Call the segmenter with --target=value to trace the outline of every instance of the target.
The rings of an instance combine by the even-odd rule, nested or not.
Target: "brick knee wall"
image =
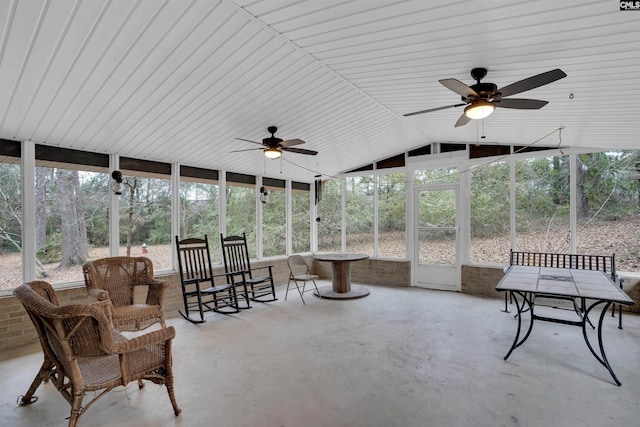
[[[504,275],[503,266],[471,265],[462,265],[461,270],[461,292],[463,293],[488,297],[499,298],[503,297],[502,293],[496,291],[495,288]]]
[[[0,350],[22,346],[37,341],[37,333],[23,307],[15,297],[9,295],[0,298]],[[372,258],[352,263],[352,278],[353,282],[376,284],[391,286],[410,286],[411,264],[409,260],[382,259]],[[461,292],[498,299],[504,296],[494,289],[503,275],[503,266],[483,265],[463,265],[461,271]],[[175,273],[159,276],[171,283],[165,294],[164,306],[165,312],[171,312],[182,308],[183,304],[179,275]],[[287,283],[289,275],[286,256],[257,262],[252,266],[273,265],[274,280],[277,287]],[[637,303],[631,307],[623,307],[627,311],[640,313],[640,274],[623,273],[625,277],[624,290]],[[59,301],[68,302],[86,297],[86,292],[82,283],[77,286],[56,290]],[[332,280],[331,263],[314,261],[309,254],[306,258],[314,273],[320,275],[322,279]],[[216,274],[224,273],[224,266],[214,267]],[[137,299],[144,300],[144,293],[137,295]]]
[[[350,262],[351,276],[352,283],[364,283],[391,286],[409,287],[411,274],[411,261],[404,259],[369,258],[364,260]],[[329,262],[323,262],[314,260],[309,256],[308,262],[313,273],[319,275],[322,280],[332,280],[332,264]]]

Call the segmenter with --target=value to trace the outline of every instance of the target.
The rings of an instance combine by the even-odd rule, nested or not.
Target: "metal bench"
[[[620,289],[623,288],[624,277],[616,273],[615,266],[615,254],[609,255],[598,255],[555,253],[520,251],[510,250],[510,266],[514,265],[573,269],[596,270],[610,274],[611,280],[615,283],[619,283]],[[584,298],[579,309],[575,298],[571,298],[574,308],[579,315],[584,307]],[[618,328],[622,330],[622,307],[618,304],[618,316],[619,320]],[[508,296],[505,292],[505,308],[503,311],[508,312]],[[615,303],[612,307],[612,316],[615,316]],[[509,268],[510,267],[505,267],[505,271]]]

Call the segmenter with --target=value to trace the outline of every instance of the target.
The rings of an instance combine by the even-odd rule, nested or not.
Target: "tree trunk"
[[[132,237],[134,229],[134,210],[137,193],[138,182],[137,178],[133,178],[133,184],[126,183],[129,187],[129,197],[128,218],[127,231],[126,254],[127,256],[131,256]]]
[[[35,174],[35,229],[36,249],[40,249],[46,242],[46,223],[47,219],[46,214],[46,194],[47,172],[51,168],[36,167]]]
[[[577,211],[577,215],[578,219],[588,218],[589,214],[589,209],[587,197],[584,187],[584,183],[585,167],[580,158],[580,156],[576,156],[576,171]]]
[[[85,219],[84,205],[83,196],[78,173],[74,171],[73,174],[73,183],[75,199],[76,216],[78,222],[79,244],[82,257],[85,262],[88,258],[88,248],[87,229]]]
[[[62,258],[58,268],[60,269],[75,265],[80,265],[85,262],[88,257],[86,239],[86,227],[84,221],[84,214],[81,199],[81,195],[76,193],[76,191],[80,192],[78,172],[69,170],[57,169],[56,172],[57,195],[60,205],[62,246]],[[80,236],[84,235],[84,239]]]

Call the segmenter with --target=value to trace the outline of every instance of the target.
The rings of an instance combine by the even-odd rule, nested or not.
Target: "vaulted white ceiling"
[[[560,127],[563,146],[640,149],[640,12],[620,11],[618,1],[542,0],[538,1],[310,0],[50,0],[0,0],[0,138],[34,141],[55,146],[253,174],[310,182],[315,174],[333,175],[434,142],[558,145]],[[499,109],[486,119],[455,128],[461,107],[406,118],[405,113],[459,103],[460,97],[437,82],[442,78],[454,78],[471,85],[471,68],[487,67],[487,81],[500,87],[558,67],[569,76],[517,96],[550,101],[540,110]],[[278,126],[278,138],[301,138],[307,143],[299,147],[320,152],[317,156],[285,153],[283,161],[265,161],[259,147],[235,137],[258,141],[268,136],[267,126]],[[258,151],[228,152],[253,148]]]

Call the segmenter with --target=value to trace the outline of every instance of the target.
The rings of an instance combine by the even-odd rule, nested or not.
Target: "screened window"
[[[551,252],[566,253],[570,252],[569,167],[569,156],[557,156],[522,160],[518,160],[515,165],[516,171],[516,244],[518,250],[541,252]]]
[[[169,164],[126,158],[120,158],[120,170],[123,175],[124,192],[119,197],[119,229],[120,255],[133,256],[147,256],[153,263],[154,271],[158,271],[172,269],[171,203],[171,168]]]
[[[180,238],[193,237],[203,238],[207,234],[209,242],[212,263],[221,263],[219,239],[219,194],[218,171],[181,166],[180,191]]]
[[[310,188],[309,184],[292,182],[292,227],[292,249],[293,253],[311,252],[310,243],[311,230],[310,215]]]
[[[618,151],[583,154],[577,155],[577,252],[604,255],[616,254],[616,270],[627,271],[636,271],[639,264],[640,235],[638,217],[639,195],[638,186],[640,175],[637,169],[640,156],[638,151]]]
[[[88,260],[109,256],[108,227],[109,200],[110,194],[107,155],[79,151],[41,145],[35,145],[35,229],[36,251],[36,276],[45,278],[50,284],[83,281],[81,265]]]
[[[12,289],[23,283],[22,264],[22,212],[21,189],[20,144],[14,141],[0,140],[0,278],[0,292]]]
[[[285,181],[268,178],[263,178],[263,185],[268,193],[268,201],[265,203],[261,203],[262,208],[263,234],[263,256],[268,257],[286,254],[286,226],[287,222],[286,211],[286,200]]]
[[[373,256],[374,254],[374,180],[372,175],[365,176],[351,177],[345,179],[346,225],[346,248],[348,252],[364,253]]]
[[[256,258],[256,196],[255,177],[253,176],[227,172],[226,204],[226,225],[227,231],[226,235],[241,235],[246,232],[249,253],[251,258]]]
[[[508,263],[510,247],[510,204],[509,181],[509,162],[500,162],[475,166],[471,167],[470,182],[470,201],[471,235],[470,256],[471,262],[484,263]]]
[[[318,246],[319,252],[340,252],[342,249],[341,236],[342,223],[341,216],[342,209],[341,198],[341,181],[338,179],[324,181],[321,187],[321,200],[318,204],[317,211],[318,217],[321,221],[317,224]]]
[[[378,255],[386,257],[397,257],[401,258],[406,257],[406,245],[405,232],[406,216],[405,173],[401,172],[386,174],[380,174],[378,177]]]

